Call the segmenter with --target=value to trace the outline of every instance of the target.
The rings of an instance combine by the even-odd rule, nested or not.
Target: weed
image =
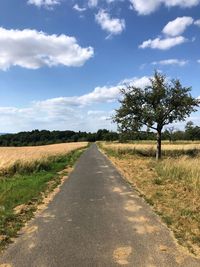
[[[163,184],[163,180],[159,178],[155,178],[153,181],[155,185],[162,185]]]
[[[171,224],[172,226],[173,221],[171,217],[170,216],[166,216],[166,215],[162,217],[165,223],[170,226]]]
[[[155,194],[155,197],[159,198],[163,196],[163,193],[159,191],[158,190]]]

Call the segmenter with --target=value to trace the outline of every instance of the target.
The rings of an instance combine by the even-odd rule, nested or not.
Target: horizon
[[[80,131],[95,132],[99,129],[107,129],[111,131],[116,131],[116,125],[109,119],[118,106],[119,90],[126,82],[135,86],[144,87],[156,68],[170,78],[178,78],[184,86],[192,86],[192,95],[196,98],[200,96],[199,80],[200,62],[199,48],[200,44],[200,0],[196,0],[188,2],[181,0],[175,2],[164,0],[147,1],[139,0],[50,0],[20,0],[16,2],[9,0],[1,0],[0,5],[0,87],[1,91],[0,106],[1,115],[0,120],[2,133],[14,133],[36,129],[57,130],[61,131],[67,128],[73,131]],[[200,115],[199,110],[188,118],[196,125],[200,124]],[[182,122],[174,125],[181,130],[187,122]]]

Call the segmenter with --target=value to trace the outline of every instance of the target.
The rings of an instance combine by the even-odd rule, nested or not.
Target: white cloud
[[[129,79],[125,79],[119,82],[117,85],[113,86],[101,86],[95,87],[93,91],[87,94],[81,95],[83,96],[66,97],[62,97],[50,99],[44,101],[40,101],[35,103],[41,107],[45,107],[45,108],[59,105],[61,106],[63,105],[69,107],[82,107],[90,105],[97,103],[107,103],[116,101],[119,97],[120,89],[127,85],[144,88],[145,86],[149,85],[150,81],[148,76],[144,76],[140,78],[135,77]]]
[[[152,62],[152,65],[171,65],[186,66],[184,65],[188,64],[188,60],[171,59],[170,59],[165,60],[157,61]]]
[[[178,6],[184,8],[188,7],[189,8],[195,6],[197,6],[200,2],[199,0],[161,0],[161,2],[162,2],[168,7],[173,7]]]
[[[155,11],[160,5],[160,1],[156,0],[130,0],[133,10],[134,9],[141,15],[147,15]]]
[[[73,9],[79,12],[83,12],[87,10],[85,7],[81,7],[77,4],[76,3],[73,7]]]
[[[193,24],[194,21],[192,17],[188,17],[184,16],[186,17],[179,17],[172,21],[171,21],[164,27],[162,32],[167,35],[172,36],[178,36],[182,34],[187,28],[188,27]]]
[[[200,59],[196,61],[198,62],[196,63],[199,63],[200,65]]]
[[[125,20],[123,19],[115,18],[111,18],[110,14],[108,13],[104,10],[100,10],[96,15],[95,17],[96,21],[101,27],[102,29],[106,31],[112,35],[116,35],[121,33],[125,28]]]
[[[119,83],[120,87],[122,84],[122,86],[124,85],[128,85],[136,87],[143,88],[149,85],[150,85],[150,77],[146,76],[142,76],[144,77],[138,78],[125,79]]]
[[[166,50],[178,45],[179,45],[186,42],[188,40],[185,37],[181,36],[176,36],[178,37],[173,37],[161,39],[160,37],[153,39],[154,40],[150,39],[144,42],[138,47],[143,49],[148,48],[155,49]]]
[[[200,18],[198,21],[197,19],[194,23],[195,25],[200,27]]]
[[[92,47],[83,48],[78,45],[76,38],[65,35],[47,35],[46,33],[28,29],[20,30],[8,30],[0,27],[0,69],[5,70],[13,66],[18,66],[30,69],[37,69],[44,66],[48,66],[48,67],[60,65],[69,66],[67,67],[75,66],[73,67],[81,66],[89,59],[93,56],[94,52]]]
[[[28,0],[28,2],[26,3],[34,5],[38,7],[52,8],[53,6],[58,5],[61,3],[61,0]]]
[[[155,11],[162,5],[164,5],[167,7],[173,7],[177,6],[183,8],[187,8],[191,7],[196,6],[200,3],[200,0],[129,0],[131,3],[132,8],[136,10],[140,15],[147,15],[154,12]]]
[[[88,5],[90,8],[97,7],[98,3],[98,0],[88,0]]]
[[[1,116],[0,117],[1,131],[5,132],[9,132],[36,129],[34,128],[43,129],[49,129],[51,130],[56,129],[87,130],[94,131],[100,128],[106,128],[110,129],[114,127],[108,119],[111,116],[113,108],[103,110],[99,109],[101,103],[108,104],[111,102],[116,102],[120,95],[120,89],[126,85],[124,84],[130,84],[137,87],[143,87],[149,84],[149,78],[145,76],[146,77],[126,79],[114,86],[109,86],[97,87],[90,93],[79,96],[69,97],[61,97],[49,99],[42,101],[37,101],[30,104],[28,108],[6,107],[0,107]]]

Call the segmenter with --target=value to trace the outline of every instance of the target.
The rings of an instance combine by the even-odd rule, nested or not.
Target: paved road
[[[179,250],[172,236],[166,227],[162,224],[157,216],[153,213],[151,209],[126,182],[122,178],[106,157],[99,152],[96,145],[92,145],[81,157],[77,163],[75,169],[68,180],[63,185],[61,190],[50,204],[46,210],[33,220],[29,224],[28,230],[19,237],[15,243],[11,245],[3,255],[1,255],[0,264],[9,264],[5,266],[24,267],[62,267],[66,266],[73,267],[105,267],[120,266],[153,267],[200,266],[200,261],[193,258],[185,254]]]

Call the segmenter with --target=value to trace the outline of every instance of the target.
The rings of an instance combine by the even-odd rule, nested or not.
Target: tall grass
[[[164,179],[176,180],[188,186],[190,190],[194,190],[196,193],[200,193],[200,157],[192,158],[191,158],[187,156],[183,156],[176,159],[169,158],[162,161],[157,165],[156,169],[158,173],[158,175]]]

